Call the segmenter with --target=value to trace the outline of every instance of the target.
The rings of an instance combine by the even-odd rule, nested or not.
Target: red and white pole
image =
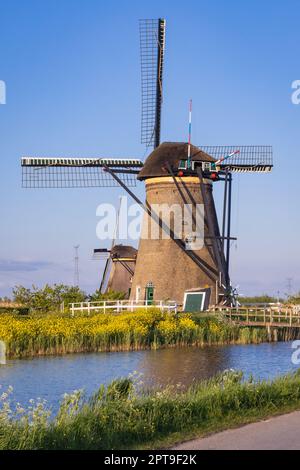
[[[188,142],[188,168],[190,168],[191,158],[191,141],[192,123],[192,100],[190,100],[189,105],[189,125]]]

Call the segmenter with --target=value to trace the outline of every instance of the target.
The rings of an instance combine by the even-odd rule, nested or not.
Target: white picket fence
[[[163,312],[171,312],[177,313],[178,304],[174,301],[153,301],[151,302],[147,301],[121,300],[115,301],[107,301],[85,302],[73,303],[69,304],[70,310],[73,317],[76,312],[87,313],[88,315],[92,312],[100,312],[105,313],[111,311],[119,313],[123,311],[132,312],[138,309],[147,309],[155,307],[156,308]]]

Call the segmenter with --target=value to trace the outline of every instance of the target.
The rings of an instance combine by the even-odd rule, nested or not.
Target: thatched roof
[[[123,258],[131,258],[135,259],[137,255],[137,250],[133,247],[132,246],[119,244],[120,245],[115,245],[111,250],[111,255],[112,257]]]
[[[172,142],[164,142],[151,153],[146,160],[142,169],[138,175],[138,179],[141,180],[151,177],[156,177],[167,176],[168,172],[165,168],[165,163],[168,161],[172,168],[177,168],[180,160],[182,159],[186,159],[188,154],[188,143]],[[202,151],[197,147],[191,145],[191,160],[215,162],[214,158]]]

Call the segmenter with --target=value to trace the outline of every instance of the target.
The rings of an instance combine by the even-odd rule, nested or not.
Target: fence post
[[[264,307],[264,324],[266,324],[266,310]]]
[[[88,316],[90,316],[90,302],[88,302]]]
[[[249,310],[247,307],[246,312],[246,321],[248,325],[249,322]]]
[[[4,341],[0,340],[0,365],[5,365],[6,363],[6,343]]]
[[[104,307],[103,309],[104,315],[106,312],[106,301],[104,301],[103,306]]]
[[[290,308],[290,326],[292,326],[292,311]]]

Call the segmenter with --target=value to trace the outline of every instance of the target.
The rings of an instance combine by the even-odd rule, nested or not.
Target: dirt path
[[[205,438],[200,438],[180,444],[173,448],[177,450],[270,450],[300,450],[300,411],[272,418],[268,420],[250,424],[240,428],[224,431]]]

